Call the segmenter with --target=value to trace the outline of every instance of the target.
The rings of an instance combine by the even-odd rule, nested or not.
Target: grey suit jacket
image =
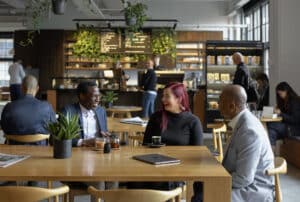
[[[234,127],[233,135],[229,144],[222,163],[225,168],[232,176],[232,202],[249,202],[253,201],[266,202],[274,202],[273,189],[274,187],[273,176],[267,176],[265,173],[266,170],[274,167],[274,159],[273,154],[268,136],[260,121],[250,112],[247,110],[239,119],[235,128]]]

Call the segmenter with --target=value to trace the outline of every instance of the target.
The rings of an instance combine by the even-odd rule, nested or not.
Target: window
[[[262,41],[265,42],[269,42],[269,4],[266,4],[262,6]]]
[[[260,8],[258,7],[254,12],[254,22],[253,27],[254,31],[253,29],[254,35],[254,40],[259,41],[261,40],[261,25],[260,12]]]
[[[247,40],[253,40],[253,15],[251,14],[247,16],[246,16],[245,20],[247,27]]]
[[[12,34],[10,33],[0,33],[0,86],[8,86],[10,77],[8,73],[8,69],[9,67],[13,62],[13,43]]]

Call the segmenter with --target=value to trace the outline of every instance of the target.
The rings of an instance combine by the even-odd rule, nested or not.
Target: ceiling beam
[[[3,2],[15,8],[21,9],[25,9],[26,5],[25,4],[26,1],[22,0],[0,0]]]

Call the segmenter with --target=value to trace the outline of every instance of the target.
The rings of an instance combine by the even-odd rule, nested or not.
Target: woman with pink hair
[[[170,83],[164,88],[161,103],[162,105],[160,110],[156,112],[151,116],[146,129],[143,142],[144,145],[152,143],[152,136],[161,136],[161,142],[167,145],[201,145],[203,137],[202,132],[202,127],[199,118],[192,114],[190,110],[189,103],[188,95],[185,88],[183,84],[178,82],[174,83]]]
[[[161,110],[158,111],[151,115],[151,116],[146,129],[143,142],[144,145],[151,144],[152,142],[152,136],[161,136],[161,142],[167,145],[202,145],[202,140],[203,136],[201,123],[198,117],[197,117],[190,112],[188,95],[185,88],[183,84],[178,82],[174,83],[171,83],[166,86],[163,91],[162,102]],[[150,189],[167,190],[171,190],[184,184],[183,182],[131,182],[127,184],[127,188],[136,189]]]

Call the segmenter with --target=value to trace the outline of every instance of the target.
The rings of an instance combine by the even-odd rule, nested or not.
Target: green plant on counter
[[[175,31],[170,29],[154,29],[156,30],[152,30],[152,37],[151,44],[152,52],[154,55],[158,55],[158,56],[170,54],[172,58],[175,58],[176,56],[176,48]]]
[[[101,100],[106,104],[111,105],[116,101],[118,100],[118,94],[112,91],[108,91],[103,95]]]
[[[144,4],[139,2],[134,4],[127,0],[121,0],[124,6],[124,8],[123,10],[126,23],[127,27],[128,25],[127,31],[133,33],[140,31],[143,25],[145,20],[147,20],[146,9],[147,11],[147,5]]]
[[[59,117],[57,121],[57,122],[50,123],[47,125],[47,129],[53,137],[57,140],[66,140],[73,139],[78,137],[81,129],[78,123],[79,119],[79,116],[77,115],[72,115],[68,113],[65,115],[59,113]]]
[[[49,15],[49,12],[51,8],[51,1],[49,0],[27,0],[25,10],[25,14],[28,20],[26,21],[29,23],[28,26],[32,30],[27,33],[26,39],[19,42],[19,45],[25,47],[29,45],[33,45],[33,40],[36,34],[40,33],[40,28],[41,24],[45,18]]]
[[[83,26],[83,27],[79,29],[80,30],[75,33],[74,37],[76,40],[75,44],[73,46],[73,54],[79,57],[86,57],[92,59],[96,59],[100,57],[101,56],[100,51],[100,34],[91,28]]]

